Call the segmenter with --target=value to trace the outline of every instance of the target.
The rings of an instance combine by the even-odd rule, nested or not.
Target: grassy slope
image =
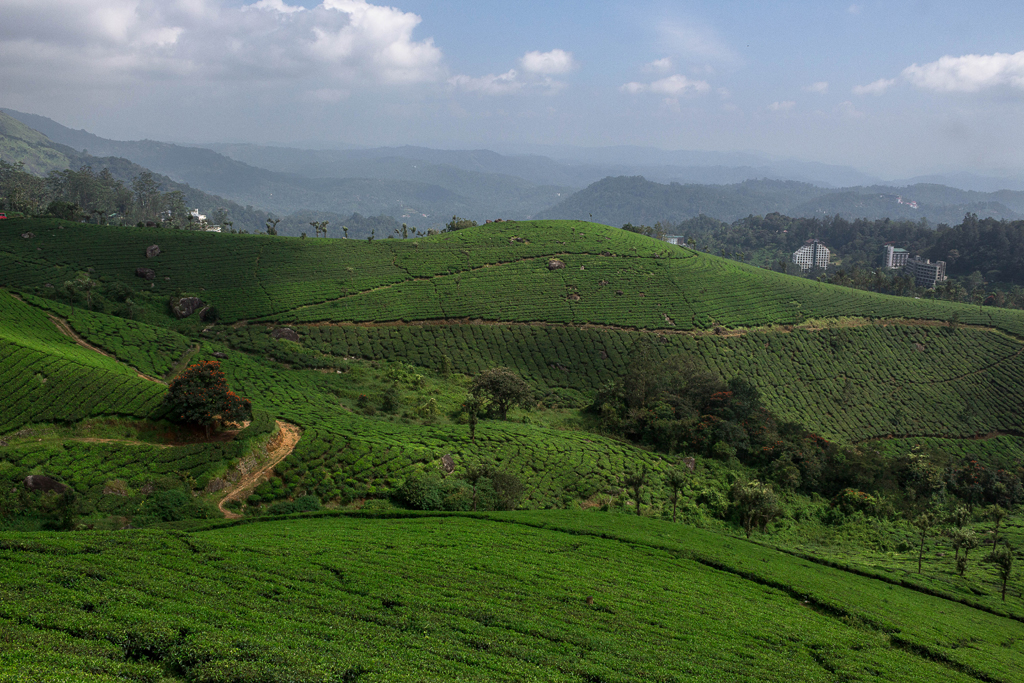
[[[79,676],[78,680],[254,680],[331,681],[477,680],[612,681],[658,680],[897,681],[1017,680],[1024,674],[1021,623],[947,600],[821,566],[740,541],[677,526],[598,513],[518,514],[481,519],[442,517],[366,520],[348,518],[280,521],[187,535],[156,532],[75,535],[19,535],[0,538],[0,556],[11,570],[0,577],[0,625],[5,635],[0,680],[34,670],[39,677]]]
[[[461,371],[474,372],[495,364],[510,365],[531,378],[542,398],[557,405],[565,396],[580,405],[602,383],[621,374],[635,336],[627,332],[573,329],[584,322],[665,332],[664,353],[696,353],[725,377],[746,376],[762,389],[773,409],[786,418],[801,421],[830,438],[849,441],[888,436],[967,438],[995,431],[1020,432],[1024,372],[1018,339],[982,330],[944,330],[905,326],[864,326],[862,317],[788,334],[788,326],[821,317],[862,316],[884,321],[902,317],[942,322],[957,314],[963,323],[991,326],[1017,336],[1024,331],[1024,314],[1015,311],[884,296],[793,278],[680,248],[604,226],[570,221],[495,224],[417,240],[352,241],[279,238],[76,225],[59,231],[59,221],[12,221],[0,229],[9,239],[0,254],[5,283],[28,288],[59,281],[91,266],[94,278],[113,278],[142,289],[150,321],[195,328],[198,322],[168,322],[162,301],[184,289],[218,306],[226,321],[264,317],[290,322],[476,319],[549,323],[552,327],[484,329],[429,325],[406,329],[324,326],[302,330],[306,352],[405,359],[437,370],[443,353],[453,358]],[[763,327],[737,337],[686,337],[686,333],[719,329]],[[139,265],[158,271],[152,284],[133,277]],[[143,257],[146,246],[159,243],[163,252],[153,260]],[[36,227],[32,241],[13,238],[29,225]],[[241,332],[224,331],[223,341],[238,343]],[[568,264],[565,269],[547,269],[554,256]]]
[[[988,325],[1016,334],[1024,334],[1024,314],[1018,311],[885,296],[790,277],[703,254],[605,226],[572,221],[530,222],[494,224],[418,240],[324,240],[245,235],[230,235],[77,225],[60,232],[57,221],[12,221],[0,227],[5,246],[0,252],[4,284],[30,289],[92,267],[96,277],[107,276],[139,287],[134,268],[145,265],[158,271],[152,293],[169,295],[182,288],[200,292],[220,309],[225,321],[269,317],[294,321],[381,321],[472,317],[493,320],[601,324],[650,329],[683,330],[794,324],[810,318],[845,316],[947,320],[956,312],[963,323]],[[145,247],[157,243],[163,252],[153,260],[144,258]],[[566,263],[566,269],[548,270],[548,261],[556,256]],[[22,241],[18,234],[35,227],[36,238]]]
[[[90,416],[109,415],[146,416],[158,408],[165,387],[141,379],[130,369],[111,359],[77,345],[68,337],[60,333],[44,312],[18,300],[5,291],[0,291],[0,378],[6,389],[0,396],[0,434],[15,429],[27,423],[53,421],[76,421]]]

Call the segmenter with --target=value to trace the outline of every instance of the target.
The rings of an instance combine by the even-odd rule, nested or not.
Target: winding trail
[[[110,358],[133,370],[140,378],[161,384],[167,384],[159,379],[145,374],[128,364],[120,360],[114,355],[91,344],[77,333],[76,333],[67,320],[58,317],[52,314],[48,314],[49,319],[53,322],[60,332],[69,337],[77,344],[82,347]]]
[[[218,504],[218,508],[226,519],[239,519],[243,516],[225,509],[226,504],[245,497],[272,473],[273,469],[293,451],[301,436],[301,431],[298,426],[281,420],[276,421],[280,431],[271,448],[268,462],[261,467],[243,475],[241,479],[231,488]],[[239,467],[245,467],[247,461],[243,461]]]

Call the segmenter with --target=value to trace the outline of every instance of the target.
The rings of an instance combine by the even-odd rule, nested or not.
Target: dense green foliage
[[[0,619],[7,644],[0,656],[4,672],[54,679],[159,681],[164,676],[195,681],[385,681],[460,679],[574,681],[699,680],[821,680],[928,681],[1017,680],[1022,674],[1021,626],[1019,621],[869,576],[861,576],[707,532],[619,515],[518,513],[482,519],[447,517],[376,519],[331,518],[248,525],[194,534],[145,532],[10,536],[0,539],[0,558],[10,570],[0,575]],[[1019,598],[1012,589],[1007,609],[1019,610]]]
[[[187,423],[204,427],[209,431],[210,427],[239,422],[251,418],[251,402],[228,389],[227,381],[218,361],[202,361],[186,368],[171,381],[164,399],[169,408],[171,418]]]

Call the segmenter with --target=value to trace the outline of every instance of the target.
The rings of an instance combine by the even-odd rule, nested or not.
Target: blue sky
[[[671,149],[745,151],[852,166],[888,179],[932,172],[1017,173],[1024,167],[1024,4],[1005,2],[535,2],[505,3],[403,0],[387,5],[358,0],[57,0],[0,0],[0,105],[31,112],[108,137],[195,141],[303,142],[511,149],[527,145],[637,145]]]

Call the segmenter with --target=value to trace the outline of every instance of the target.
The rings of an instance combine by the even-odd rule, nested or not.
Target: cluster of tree
[[[184,423],[204,428],[208,436],[212,428],[218,428],[226,424],[244,421],[252,417],[252,409],[250,400],[240,397],[228,389],[225,375],[218,361],[204,361],[190,366],[177,376],[170,384],[164,401],[170,408],[174,417]]]
[[[919,535],[918,573],[922,573],[922,564],[926,541],[943,522],[951,525],[944,533],[949,539],[955,551],[954,560],[957,573],[962,577],[967,573],[970,551],[979,547],[981,542],[974,530],[968,527],[973,515],[968,507],[958,506],[946,514],[933,510],[922,512],[912,521]],[[996,504],[984,511],[983,519],[992,523],[990,551],[984,560],[994,564],[1001,583],[1001,591],[1002,601],[1006,600],[1006,588],[1013,569],[1013,549],[1007,542],[1000,544],[1000,527],[1008,511]]]
[[[683,452],[729,461],[733,458],[759,472],[760,482],[771,482],[785,489],[831,498],[838,515],[856,511],[883,516],[901,512],[911,515],[938,499],[957,499],[969,507],[995,504],[1008,508],[1024,501],[1024,467],[1012,471],[919,448],[897,456],[887,455],[878,444],[871,443],[855,447],[837,445],[793,422],[782,421],[762,405],[758,391],[740,377],[727,382],[681,355],[661,361],[650,342],[642,341],[635,347],[624,377],[600,390],[589,410],[600,416],[603,429],[641,445],[673,455]]]
[[[0,160],[0,208],[32,215],[50,215],[69,221],[88,221],[100,224],[131,225],[148,222],[184,229],[201,227],[189,207],[199,207],[213,214],[212,223],[223,226],[234,233],[234,222],[251,228],[265,220],[267,214],[197,191],[119,159],[94,159],[99,166],[84,164],[77,170],[55,170],[42,177],[26,172],[22,163],[10,163]]]
[[[517,476],[491,465],[485,464],[471,467],[458,474],[445,476],[440,470],[422,471],[409,476],[396,491],[396,499],[408,508],[420,510],[472,511],[483,510],[513,510],[518,506],[525,492],[525,486]]]

